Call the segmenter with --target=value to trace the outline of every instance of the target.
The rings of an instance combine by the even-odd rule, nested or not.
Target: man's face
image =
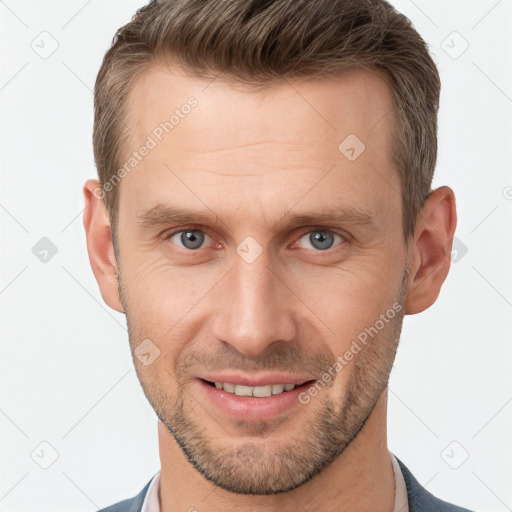
[[[294,489],[328,466],[358,434],[387,384],[401,329],[406,273],[406,248],[402,233],[401,185],[388,145],[391,141],[392,101],[390,89],[379,76],[366,72],[345,74],[336,79],[285,82],[264,92],[242,91],[219,81],[207,82],[153,68],[144,75],[131,96],[129,115],[135,151],[146,143],[149,134],[157,143],[119,185],[118,239],[121,300],[127,319],[132,350],[144,341],[148,354],[160,354],[148,365],[133,357],[137,373],[149,402],[195,468],[215,484],[236,493],[267,494]],[[158,142],[154,129],[192,97],[197,101]],[[258,386],[257,394],[277,393],[267,397],[240,396],[236,393],[252,393],[242,384]],[[172,218],[166,208],[189,212],[191,220]],[[292,218],[335,212],[319,222]],[[297,384],[296,389],[279,393],[283,384]],[[308,391],[317,380],[324,382],[314,394]],[[227,389],[217,389],[213,382],[228,383]],[[352,350],[353,358],[343,356]]]

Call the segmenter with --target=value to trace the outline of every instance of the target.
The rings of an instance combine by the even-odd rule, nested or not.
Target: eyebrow
[[[372,212],[352,206],[336,207],[315,212],[291,213],[286,214],[273,225],[272,230],[282,229],[284,227],[293,228],[298,226],[312,224],[316,225],[326,223],[345,226],[370,225],[374,223],[375,218]],[[200,224],[209,225],[222,224],[217,215],[212,212],[208,213],[201,211],[192,211],[176,207],[171,207],[159,204],[149,209],[141,209],[136,212],[137,224],[143,227],[159,227],[174,224]]]

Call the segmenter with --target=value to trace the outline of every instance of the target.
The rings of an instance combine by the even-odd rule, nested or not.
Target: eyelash
[[[343,239],[341,243],[333,248],[327,249],[323,251],[318,250],[313,252],[324,253],[332,253],[336,248],[340,248],[345,245],[345,243],[350,241],[351,237],[347,233],[338,231],[331,228],[312,226],[302,229],[296,241],[301,239],[306,234],[314,232],[325,232],[337,235]],[[188,231],[199,231],[214,239],[211,235],[200,226],[194,225],[185,226],[168,234],[164,235],[164,240],[169,241],[174,235]],[[189,256],[192,254],[200,251],[200,249],[192,250],[182,249],[177,246],[177,250],[180,254]]]

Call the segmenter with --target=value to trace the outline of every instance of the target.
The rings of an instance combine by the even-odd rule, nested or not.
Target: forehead
[[[203,135],[202,130],[215,128],[203,142],[217,148],[218,142],[228,135],[232,144],[244,141],[247,136],[269,134],[269,127],[274,132],[280,132],[281,140],[298,143],[322,140],[326,134],[336,140],[346,132],[358,133],[362,137],[370,130],[385,137],[389,134],[393,112],[391,91],[383,74],[367,70],[345,72],[333,77],[317,79],[283,79],[259,91],[231,82],[225,77],[201,80],[190,76],[180,69],[153,65],[139,76],[129,94],[127,119],[134,144],[140,142],[162,122],[168,120],[175,111],[183,108],[191,98],[196,98],[199,108],[194,108],[194,122],[174,126],[173,135],[185,131],[189,134]]]
[[[241,88],[223,79],[203,80],[191,77],[181,70],[152,66],[141,75],[129,95],[127,122],[130,129],[130,147],[126,152],[126,159],[150,140],[152,147],[123,181],[120,194],[127,196],[134,186],[145,194],[138,194],[132,207],[148,208],[176,196],[176,183],[180,176],[188,178],[178,187],[208,193],[230,192],[234,186],[242,204],[253,202],[256,189],[263,208],[265,196],[267,204],[286,195],[284,187],[297,197],[330,169],[337,168],[324,182],[325,188],[337,193],[337,199],[360,197],[363,208],[371,208],[370,189],[381,186],[384,178],[396,192],[399,188],[398,177],[389,147],[393,117],[392,93],[385,79],[374,71],[354,71],[330,78],[283,80],[262,91]],[[374,200],[384,202],[385,194]],[[243,186],[238,178],[247,178]]]

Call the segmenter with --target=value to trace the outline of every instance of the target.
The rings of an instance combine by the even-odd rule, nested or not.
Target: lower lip
[[[200,389],[213,404],[223,412],[232,417],[240,420],[251,421],[262,421],[274,419],[281,414],[287,412],[295,406],[302,405],[299,400],[299,395],[313,385],[314,381],[310,381],[289,391],[267,397],[253,397],[241,396],[221,390],[208,384],[203,379],[197,379]]]

